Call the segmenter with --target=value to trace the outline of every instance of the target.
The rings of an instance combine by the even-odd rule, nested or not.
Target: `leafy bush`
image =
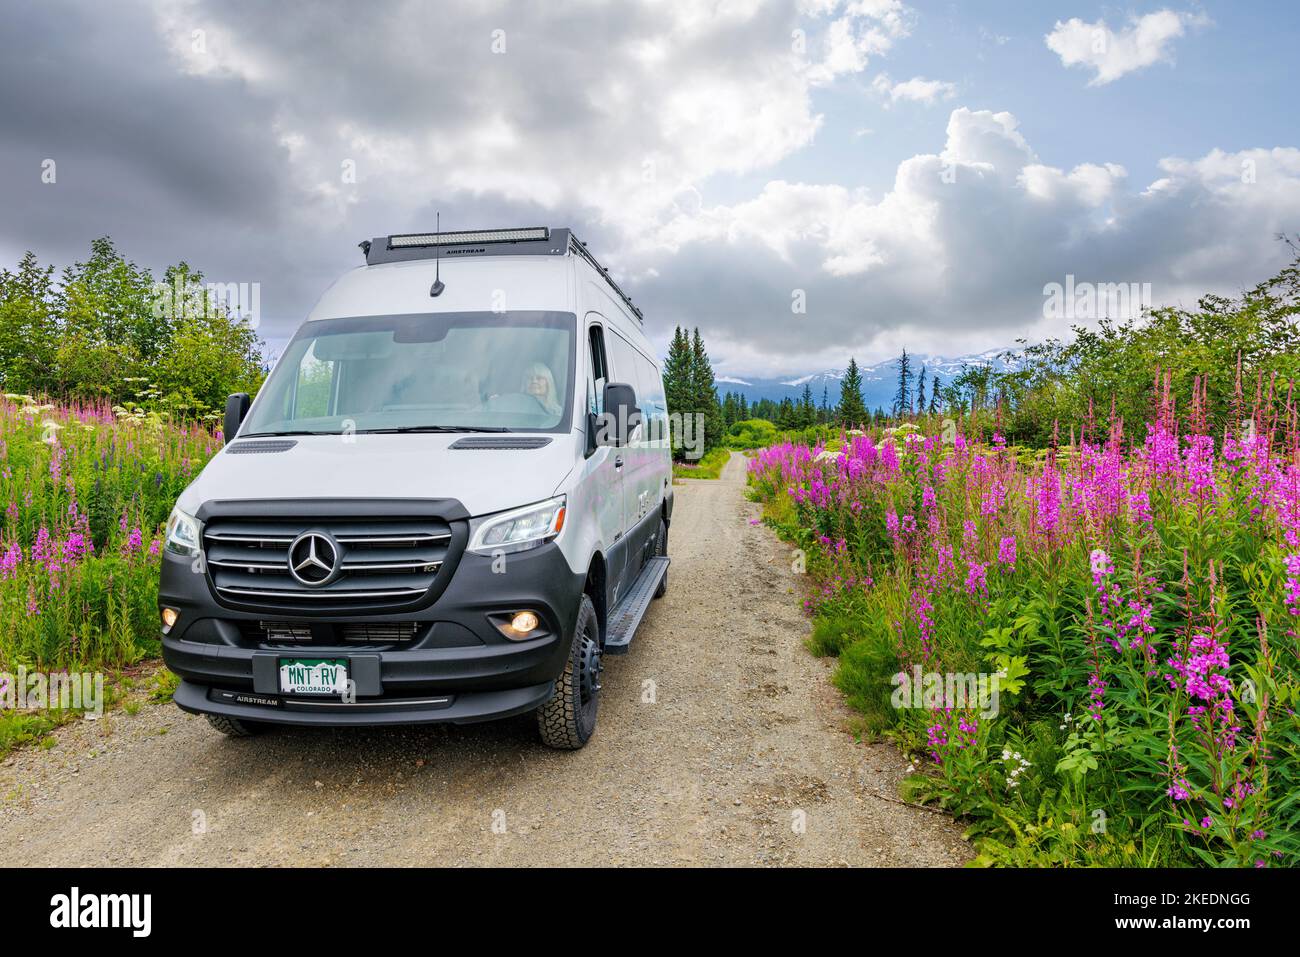
[[[66,269],[56,284],[52,266],[41,266],[29,251],[14,272],[0,269],[0,381],[7,392],[53,396],[75,401],[130,404],[187,417],[217,417],[230,392],[255,392],[263,377],[261,344],[248,322],[229,313],[203,283],[203,276],[184,263],[168,268],[159,284],[148,271],[124,259],[106,237],[93,242],[91,258]]]
[[[727,444],[730,448],[738,450],[750,450],[767,447],[777,439],[777,429],[773,423],[764,419],[749,419],[734,423],[728,431]]]

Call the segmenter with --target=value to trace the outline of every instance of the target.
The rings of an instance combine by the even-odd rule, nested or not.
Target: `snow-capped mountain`
[[[765,398],[778,402],[787,397],[796,401],[802,396],[805,385],[810,389],[815,403],[820,406],[825,395],[829,404],[834,406],[840,398],[840,384],[846,369],[835,369],[795,376],[771,378],[743,377],[719,374],[714,377],[720,398],[728,392],[742,393],[750,403]],[[993,349],[981,353],[950,357],[909,354],[914,376],[925,366],[927,394],[936,374],[945,383],[949,382],[968,366],[990,366],[999,372],[1011,367],[1000,357],[1005,349]],[[893,358],[870,365],[859,365],[864,400],[868,408],[890,407],[897,389],[898,359]]]

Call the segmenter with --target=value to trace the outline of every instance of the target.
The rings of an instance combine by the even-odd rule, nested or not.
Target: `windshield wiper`
[[[502,427],[484,426],[480,427],[437,425],[423,425],[421,426],[406,426],[386,428],[364,429],[357,430],[357,434],[394,434],[417,433],[474,433],[478,432],[503,433],[509,432],[510,428]]]
[[[335,431],[305,430],[283,430],[279,431],[256,432],[239,434],[238,438],[271,437],[299,436],[300,435],[339,435],[342,433]]]

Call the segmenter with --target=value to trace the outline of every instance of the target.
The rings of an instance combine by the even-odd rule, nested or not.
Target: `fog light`
[[[180,613],[175,609],[167,607],[161,609],[162,629],[164,634],[168,634],[178,619]]]
[[[527,634],[537,629],[539,622],[537,615],[530,611],[522,611],[515,614],[511,621],[511,628],[519,634]]]

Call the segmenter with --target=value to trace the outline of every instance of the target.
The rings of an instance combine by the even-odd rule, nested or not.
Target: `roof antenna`
[[[445,290],[445,285],[440,279],[440,242],[435,245],[435,281],[430,290],[430,297],[438,297]],[[440,233],[440,211],[436,213],[436,228],[435,239]]]

